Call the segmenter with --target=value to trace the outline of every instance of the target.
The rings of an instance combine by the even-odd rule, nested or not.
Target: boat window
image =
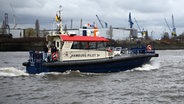
[[[97,45],[97,49],[100,50],[105,50],[106,46],[106,43],[104,42],[98,42]]]
[[[56,47],[59,47],[59,43],[58,41]]]
[[[73,42],[71,50],[72,49],[88,49],[89,47],[89,46],[88,42]]]
[[[89,42],[89,49],[96,49],[97,45],[97,43],[95,42]]]
[[[107,45],[103,42],[73,42],[71,50],[72,49],[91,49],[104,50],[106,46]]]
[[[64,42],[62,40],[60,43],[60,49],[62,49]]]
[[[50,45],[50,47],[51,47],[53,43],[55,46],[56,41],[52,41]]]

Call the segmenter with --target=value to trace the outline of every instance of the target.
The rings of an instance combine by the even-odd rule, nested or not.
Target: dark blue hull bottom
[[[81,72],[99,73],[103,73],[116,72],[129,70],[138,67],[140,67],[145,64],[149,62],[152,57],[159,57],[155,55],[143,55],[141,56],[136,56],[132,57],[112,59],[99,60],[87,61],[89,62],[84,61],[66,62],[54,62],[50,63],[46,62],[43,63],[39,63],[32,65],[31,64],[27,62],[28,63],[23,63],[24,66],[26,66],[27,73],[34,74],[44,72],[64,72],[68,70],[70,70],[74,71],[78,70]]]
[[[79,70],[81,72],[87,72],[98,73],[102,73],[115,72],[124,71],[132,69],[136,67],[139,67],[147,63],[148,63],[151,58],[143,58],[145,59],[134,60],[121,62],[111,63],[102,63],[99,65],[95,64],[81,65],[70,66],[60,67],[51,67],[47,68],[49,72],[65,72],[67,70]]]

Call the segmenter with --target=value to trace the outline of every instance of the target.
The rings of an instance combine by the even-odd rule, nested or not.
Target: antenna
[[[70,27],[72,30],[73,26],[73,19],[71,19],[71,23]]]
[[[81,17],[80,24],[80,28],[82,28],[82,19]]]

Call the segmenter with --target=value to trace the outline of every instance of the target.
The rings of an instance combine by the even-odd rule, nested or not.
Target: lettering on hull
[[[100,54],[71,54],[70,58],[75,57],[100,57]]]

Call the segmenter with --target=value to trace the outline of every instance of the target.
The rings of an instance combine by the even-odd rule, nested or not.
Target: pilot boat
[[[84,27],[82,31],[82,35],[79,35],[71,33],[66,33],[66,32],[62,30],[62,19],[59,10],[59,15],[56,15],[56,20],[59,24],[57,33],[47,35],[46,38],[47,46],[51,47],[51,43],[55,45],[56,51],[52,53],[50,47],[48,53],[41,52],[35,51],[30,51],[29,53],[29,57],[28,61],[23,63],[23,66],[27,67],[26,68],[26,72],[30,74],[33,74],[49,72],[65,72],[69,70],[73,71],[77,71],[91,73],[103,73],[116,72],[130,70],[137,67],[140,67],[145,64],[149,62],[152,57],[158,57],[158,54],[156,54],[154,49],[152,49],[151,45],[147,45],[147,47],[136,48],[122,50],[121,48],[117,48],[117,50],[112,49],[108,47],[107,48],[107,44],[110,40],[106,38],[102,37],[98,35],[98,30],[95,26],[94,29],[90,29],[90,31],[93,31],[93,37],[92,35],[88,35],[87,32],[88,31],[86,27]]]

